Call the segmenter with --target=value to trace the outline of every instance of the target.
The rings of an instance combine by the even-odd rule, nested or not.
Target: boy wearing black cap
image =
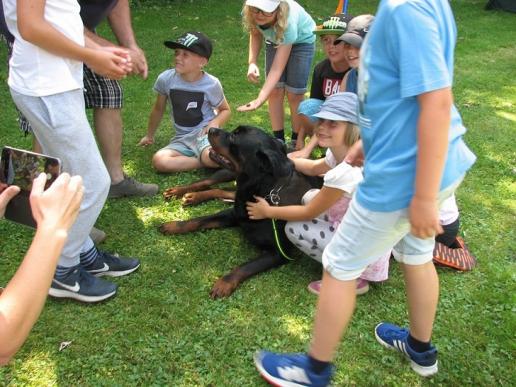
[[[206,133],[208,127],[221,127],[230,118],[230,108],[224,95],[222,87],[218,79],[203,70],[212,53],[212,43],[205,35],[199,32],[187,32],[174,41],[164,41],[165,46],[175,50],[175,65],[173,69],[169,69],[160,74],[153,88],[158,94],[149,118],[147,133],[140,141],[139,145],[144,146],[154,144],[154,135],[163,116],[168,101],[171,107],[171,116],[175,130],[175,135],[167,146],[159,150],[153,157],[152,163],[154,168],[160,172],[175,172],[186,171],[204,167],[216,168],[218,166],[209,157],[209,144]]]

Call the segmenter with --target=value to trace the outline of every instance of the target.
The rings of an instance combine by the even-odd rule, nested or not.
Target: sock
[[[284,143],[285,138],[284,134],[284,130],[282,128],[281,130],[275,131],[273,131],[274,137],[283,141]]]
[[[78,267],[76,266],[78,265],[70,267],[66,267],[58,265],[55,272],[54,278],[58,279],[56,280],[61,280],[65,278]]]
[[[317,360],[310,355],[308,355],[309,361],[311,368],[316,374],[320,374],[327,369],[327,368],[331,363],[329,362]]]
[[[426,351],[430,349],[432,347],[431,346],[430,342],[422,342],[414,338],[409,334],[408,338],[407,339],[408,344],[412,350],[413,349],[416,352],[421,353]]]
[[[98,252],[97,248],[94,246],[87,250],[88,251],[82,252],[80,254],[80,263],[82,267],[86,267],[92,264],[96,259],[99,253]]]

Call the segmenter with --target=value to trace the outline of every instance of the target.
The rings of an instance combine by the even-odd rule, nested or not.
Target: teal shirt
[[[266,40],[278,45],[283,44],[291,44],[314,43],[316,38],[313,32],[316,26],[314,21],[310,15],[296,2],[292,0],[284,0],[289,5],[289,12],[287,26],[282,42],[278,42],[274,28],[263,29],[259,28],[258,29],[262,34]]]

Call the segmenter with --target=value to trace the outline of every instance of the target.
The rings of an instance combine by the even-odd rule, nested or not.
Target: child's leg
[[[401,264],[405,279],[410,321],[410,335],[421,342],[429,342],[431,338],[432,330],[436,312],[439,294],[439,283],[434,264],[430,261],[422,265],[415,265]]]
[[[200,160],[202,166],[208,168],[219,168],[220,166],[215,162],[211,159],[209,155],[211,147],[208,147],[201,151]]]
[[[275,88],[271,93],[268,100],[268,104],[269,116],[271,121],[271,125],[273,132],[279,132],[284,130],[284,106],[283,104],[284,100],[285,92],[283,88]],[[284,140],[284,135],[280,139]]]
[[[301,126],[301,123],[299,115],[297,113],[299,105],[303,100],[304,96],[303,94],[298,94],[287,91],[287,98],[289,103],[291,119],[291,124],[293,132],[293,135],[298,133]]]
[[[193,156],[192,157],[184,155],[176,150],[170,149],[161,149],[153,156],[152,163],[153,167],[159,172],[166,173],[179,172],[192,170],[197,169],[203,167],[200,161],[197,157]]]
[[[323,276],[322,285],[318,301],[313,333],[313,339],[309,353],[313,357],[318,360],[329,362],[332,360],[335,350],[352,316],[355,307],[356,293],[356,280],[341,281],[334,278],[328,272],[324,271]]]
[[[110,184],[110,178],[100,154],[85,113],[84,98],[82,90],[78,89],[73,91],[42,97],[34,97],[22,95],[11,90],[13,100],[31,124],[44,153],[57,157],[61,160],[64,171],[74,175],[82,175],[85,191],[79,214],[76,221],[68,233],[68,237],[59,261],[59,265],[65,267],[71,267],[79,264],[79,254],[103,206],[107,196]]]

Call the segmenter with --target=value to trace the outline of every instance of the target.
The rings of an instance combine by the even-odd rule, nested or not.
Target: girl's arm
[[[119,52],[100,50],[88,47],[84,47],[74,42],[52,26],[44,17],[45,0],[17,0],[17,11],[18,29],[23,39],[55,55],[62,57],[84,62],[95,72],[113,79],[122,79],[127,73],[125,66],[129,60],[120,53],[127,51],[121,50]]]
[[[259,82],[260,73],[259,69],[257,65],[258,56],[261,49],[262,43],[262,37],[259,31],[253,28],[250,33],[249,43],[248,66],[248,70],[247,77],[250,82],[255,83]]]
[[[231,115],[231,110],[229,105],[225,97],[224,98],[222,102],[217,108],[218,114],[208,123],[207,128],[213,127],[222,128],[224,125],[229,119]]]
[[[147,134],[139,141],[138,145],[143,146],[149,145],[154,143],[154,136],[160,123],[166,108],[167,96],[158,94],[154,105],[149,117],[148,123]]]
[[[331,169],[330,167],[326,162],[324,158],[319,159],[315,160],[300,158],[296,158],[292,160],[294,162],[296,170],[308,176],[318,176],[323,174],[327,172]]]
[[[250,102],[237,108],[237,110],[243,112],[255,110],[261,106],[266,101],[278,82],[284,70],[289,58],[292,47],[292,44],[284,44],[286,45],[281,45],[277,48],[271,68],[257,98]]]
[[[317,195],[310,202],[305,205],[277,206],[270,206],[266,200],[260,197],[256,197],[257,202],[247,202],[247,209],[249,218],[253,220],[265,219],[265,218],[286,220],[289,221],[296,221],[309,220],[314,218],[328,209],[342,197],[344,191],[334,188],[323,186]]]

